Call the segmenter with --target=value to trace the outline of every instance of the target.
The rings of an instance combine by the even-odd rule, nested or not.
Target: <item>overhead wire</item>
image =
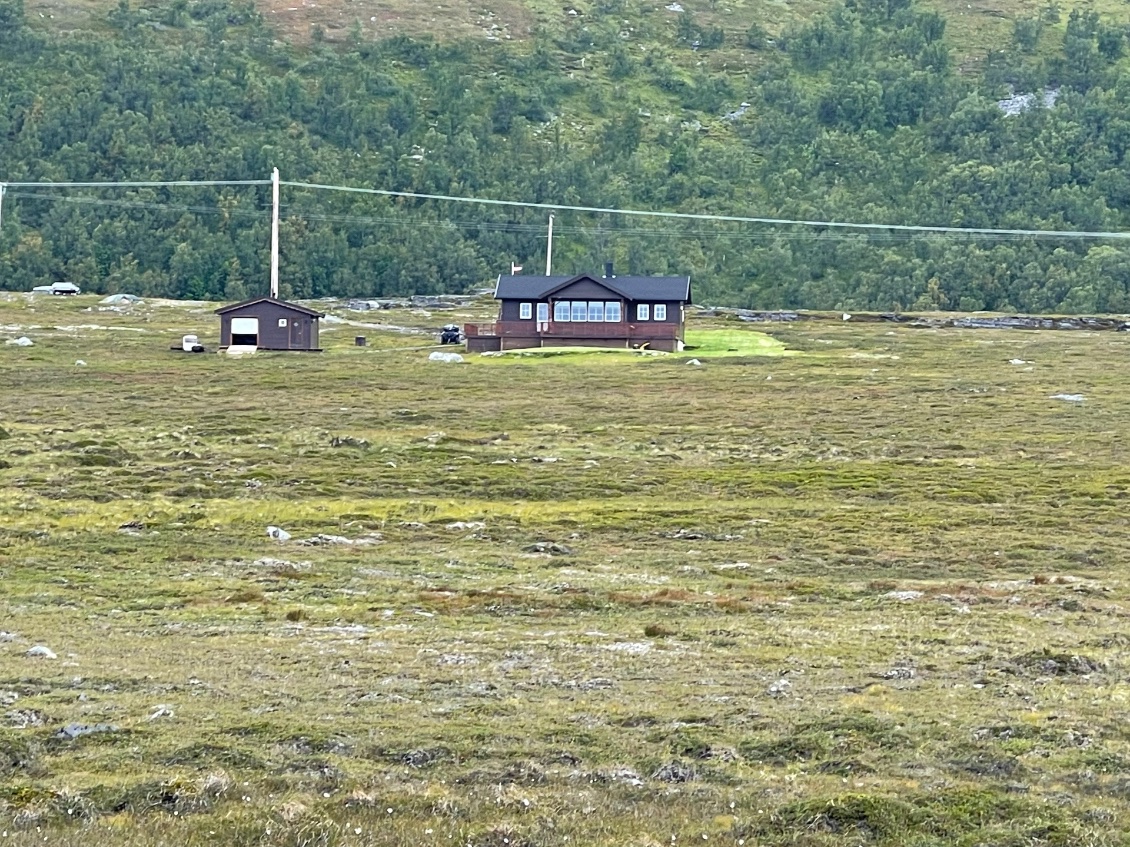
[[[171,181],[69,182],[40,182],[6,181],[0,180],[0,183],[8,187],[27,188],[132,188],[238,186],[271,185],[271,180],[179,180]]]
[[[849,229],[925,233],[977,235],[990,235],[1056,238],[1129,239],[1130,232],[1071,230],[1072,231],[917,225],[813,220],[628,209],[479,198],[426,193],[288,181],[280,181],[281,185],[297,188],[409,198],[555,211],[566,211],[631,216],[642,216],[675,219],[839,229]]]
[[[244,209],[225,209],[215,206],[200,206],[158,203],[141,201],[116,200],[88,197],[66,197],[25,192],[9,192],[5,196],[27,199],[88,205],[92,205],[176,212],[191,212],[205,214],[227,215],[235,217],[249,217],[266,218],[271,216],[268,210],[255,211]]]
[[[1019,240],[1037,238],[1091,239],[1128,239],[1130,233],[1113,231],[1061,230],[892,224],[645,210],[508,200],[280,180],[280,185],[301,189],[515,208],[734,224],[751,224],[820,230],[810,233],[775,230],[767,233],[740,233],[711,230],[678,230],[623,227],[581,227],[559,226],[557,230],[561,234],[682,238],[721,238],[729,240],[799,239],[804,238],[841,239],[854,237],[844,231],[854,230],[878,240],[895,241],[928,236],[971,236],[993,240]],[[266,217],[270,212],[135,201],[118,201],[95,198],[68,198],[12,192],[11,188],[63,189],[70,188],[141,188],[263,186],[270,185],[272,180],[173,180],[169,181],[69,182],[0,181],[8,196],[92,204],[247,217]],[[541,232],[543,225],[514,222],[474,221],[345,215],[287,209],[287,217],[335,223],[409,225],[423,227],[457,227],[513,232]]]

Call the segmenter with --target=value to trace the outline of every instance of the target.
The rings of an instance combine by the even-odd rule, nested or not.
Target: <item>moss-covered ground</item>
[[[322,354],[188,355],[167,350],[186,331],[216,343],[212,305],[146,303],[123,312],[100,311],[94,298],[0,299],[0,341],[27,335],[35,346],[0,345],[0,843],[16,845],[617,845],[1117,845],[1130,841],[1130,733],[1126,730],[1130,399],[1123,385],[1130,339],[1119,333],[932,330],[830,321],[756,327],[793,355],[756,356],[741,346],[745,325],[714,319],[692,322],[691,331],[726,330],[740,352],[708,358],[587,356],[428,362],[424,329],[489,311],[331,313],[369,326],[329,323]],[[291,532],[288,542],[267,537],[268,525]],[[27,655],[38,644],[57,658]]]

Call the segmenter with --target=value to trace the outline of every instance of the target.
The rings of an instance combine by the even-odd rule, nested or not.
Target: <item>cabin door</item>
[[[290,340],[289,347],[292,349],[305,349],[309,346],[308,337],[308,322],[303,318],[293,318],[290,322]]]

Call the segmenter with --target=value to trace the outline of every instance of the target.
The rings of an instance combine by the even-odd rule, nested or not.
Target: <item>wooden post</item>
[[[554,214],[549,214],[548,235],[547,251],[546,266],[546,276],[551,276],[552,254],[553,230]]]
[[[278,168],[274,168],[272,172],[272,204],[271,247],[270,270],[270,295],[273,299],[278,297],[278,267],[279,259],[278,255],[279,239],[279,205],[280,189],[279,182],[280,178]]]

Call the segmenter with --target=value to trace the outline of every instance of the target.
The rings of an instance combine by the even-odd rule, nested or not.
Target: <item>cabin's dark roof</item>
[[[568,285],[583,280],[590,280],[606,287],[629,300],[661,300],[690,302],[690,277],[618,276],[607,278],[592,274],[582,274],[571,276],[499,276],[494,295],[496,299],[541,299]]]
[[[242,308],[260,303],[269,303],[313,317],[320,318],[325,317],[324,313],[321,313],[307,307],[268,296],[263,296],[250,299],[215,310],[216,314],[225,314]]]

